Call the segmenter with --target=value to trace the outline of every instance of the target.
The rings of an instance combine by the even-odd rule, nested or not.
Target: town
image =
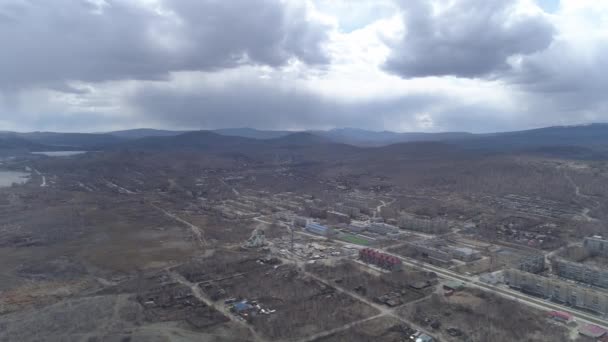
[[[67,156],[23,155],[2,159],[3,168],[11,171],[14,185],[0,189],[1,217],[0,245],[5,256],[4,273],[7,277],[0,295],[0,322],[5,322],[13,339],[26,339],[38,331],[19,328],[29,310],[44,307],[36,315],[49,320],[68,303],[85,316],[102,309],[126,313],[120,318],[101,312],[90,334],[145,337],[154,332],[176,331],[209,340],[304,341],[511,341],[515,339],[597,341],[606,336],[608,307],[608,240],[599,235],[601,224],[587,208],[596,204],[587,198],[569,202],[522,195],[468,195],[435,187],[408,188],[387,177],[373,177],[315,175],[316,166],[293,165],[293,161],[256,165],[231,156],[216,160],[200,154],[184,163],[183,156],[156,153],[96,152]],[[578,167],[559,175],[569,187],[568,177],[587,182]],[[540,159],[535,165],[564,168],[571,164],[550,164]],[[25,175],[20,182],[14,183],[14,173]],[[118,320],[123,328],[106,330]],[[103,165],[119,165],[122,172]],[[503,312],[511,312],[510,319],[504,319]],[[584,227],[573,234],[573,227]]]

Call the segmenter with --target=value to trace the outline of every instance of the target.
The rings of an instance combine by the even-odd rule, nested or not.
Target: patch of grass
[[[357,236],[350,234],[342,234],[339,238],[340,240],[351,243],[360,245],[367,246],[371,244],[371,241],[367,239]]]

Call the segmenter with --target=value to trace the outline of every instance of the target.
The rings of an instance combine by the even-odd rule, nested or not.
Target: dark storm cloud
[[[587,94],[595,97],[599,91],[605,97],[605,90],[608,84],[608,39],[594,41],[593,46],[584,50],[565,40],[557,40],[552,47],[540,54],[523,59],[517,68],[506,77],[511,82],[521,86],[529,92],[550,94],[554,93],[559,94],[578,93],[582,95]]]
[[[548,121],[558,119],[564,123],[599,121],[608,121],[608,99],[606,92],[608,85],[608,38],[594,40],[592,45],[584,48],[576,42],[559,39],[547,50],[539,54],[522,59],[517,68],[505,76],[505,80],[516,86],[526,93],[528,105],[536,107],[535,116],[544,118]]]
[[[438,97],[426,95],[414,95],[393,99],[346,101],[322,96],[305,89],[279,85],[269,80],[263,81],[246,80],[229,82],[226,86],[219,87],[209,84],[199,86],[192,90],[171,89],[163,85],[143,87],[129,100],[141,115],[156,125],[180,128],[193,128],[207,129],[233,127],[249,127],[269,129],[322,129],[336,127],[358,127],[370,129],[385,129],[387,124],[394,128],[396,123],[403,122],[415,123],[414,117],[416,113],[429,107],[439,101]]]
[[[406,78],[432,76],[481,77],[510,68],[507,62],[509,57],[517,55],[527,55],[546,49],[553,39],[554,27],[544,16],[516,13],[514,0],[457,0],[439,12],[435,11],[430,0],[402,0],[398,2],[403,10],[403,20],[406,32],[402,40],[392,45],[392,51],[384,66],[386,70]],[[446,0],[440,0],[441,5],[446,5]]]
[[[43,86],[60,89],[66,81],[100,82],[109,80],[144,79],[164,79],[170,71],[199,70],[214,70],[233,67],[244,64],[283,65],[293,57],[310,64],[329,63],[322,46],[327,38],[327,27],[307,20],[305,7],[292,5],[278,0],[234,0],[226,1],[204,0],[167,0],[162,2],[160,11],[152,6],[144,6],[134,1],[105,0],[100,6],[84,0],[32,0],[28,1],[6,0],[0,3],[0,43],[3,49],[0,58],[0,88],[20,88],[30,86]]]

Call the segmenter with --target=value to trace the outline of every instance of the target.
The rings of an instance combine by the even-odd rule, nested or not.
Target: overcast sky
[[[343,127],[401,131],[458,131],[487,132],[608,121],[608,0],[195,0],[0,0],[0,130],[103,131],[141,127],[176,129],[207,129],[233,127],[298,130]]]

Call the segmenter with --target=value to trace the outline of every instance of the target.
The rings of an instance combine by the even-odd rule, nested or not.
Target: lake
[[[51,157],[63,157],[76,155],[85,153],[88,151],[50,151],[48,152],[31,152],[32,154],[43,155]]]
[[[8,187],[12,185],[14,183],[18,184],[22,184],[26,182],[29,178],[30,175],[28,173],[11,171],[0,171],[0,187]]]

